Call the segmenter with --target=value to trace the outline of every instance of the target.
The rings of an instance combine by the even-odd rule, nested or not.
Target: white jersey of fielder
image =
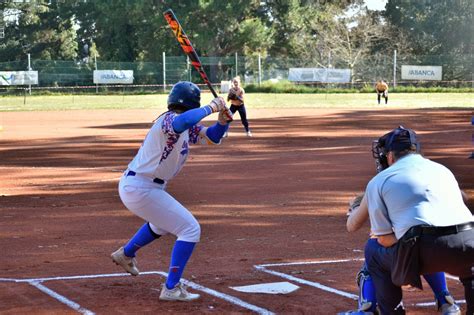
[[[200,132],[206,127],[200,125],[196,125],[179,134],[173,130],[172,123],[178,114],[170,111],[164,114],[158,118],[148,133],[137,154],[129,164],[128,169],[137,173],[137,175],[148,177],[152,179],[157,178],[167,181],[174,177],[182,168],[189,154],[189,143],[195,144],[201,140]]]

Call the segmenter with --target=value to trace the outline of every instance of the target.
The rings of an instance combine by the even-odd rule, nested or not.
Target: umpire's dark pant
[[[464,287],[468,315],[474,315],[474,223],[448,227],[413,227],[393,246],[385,248],[378,244],[375,239],[370,239],[367,243],[365,250],[366,262],[375,286],[377,300],[382,314],[405,314],[403,308],[398,306],[402,300],[402,294],[401,285],[420,283],[419,275],[443,271],[459,277]],[[393,270],[402,271],[400,274],[407,275],[405,279],[400,279],[399,274],[393,274]],[[414,240],[408,248],[404,245]],[[411,275],[417,275],[418,279],[413,279]]]
[[[247,132],[249,131],[249,124],[247,118],[245,105],[243,104],[239,106],[233,105],[231,105],[230,110],[232,113],[233,114],[237,111],[238,111],[241,119],[242,124]]]

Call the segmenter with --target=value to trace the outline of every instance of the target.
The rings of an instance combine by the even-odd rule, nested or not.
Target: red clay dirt
[[[229,135],[222,145],[213,147],[193,146],[187,166],[168,186],[168,191],[194,213],[202,228],[202,239],[188,265],[183,278],[277,314],[333,314],[356,307],[355,300],[257,270],[254,265],[361,258],[369,226],[351,235],[345,231],[347,201],[363,189],[376,170],[370,151],[371,141],[401,124],[417,130],[424,155],[451,168],[470,199],[469,208],[474,210],[474,159],[467,158],[474,149],[472,142],[471,110],[402,109],[377,109],[370,110],[290,109],[249,109],[249,115],[254,138],[246,138],[237,114]],[[110,261],[110,253],[125,243],[143,222],[122,205],[117,193],[117,182],[159,112],[152,110],[99,110],[93,111],[35,112],[1,112],[0,153],[0,246],[2,250],[0,269],[0,314],[74,314],[78,312],[38,289],[32,282],[6,281],[6,279],[29,279],[122,273],[121,269]],[[88,310],[97,314],[249,314],[253,311],[205,293],[199,301],[191,303],[163,302],[158,299],[162,275],[149,275],[46,281],[38,283],[77,304],[79,311]],[[361,261],[281,266],[269,269],[354,294],[358,291],[354,280]],[[140,251],[137,259],[141,271],[167,271],[173,236],[166,236]],[[300,286],[299,290],[287,295],[248,294],[235,291],[228,287],[286,281]],[[405,291],[405,301],[409,314],[437,314],[433,306],[418,306],[414,304],[434,301],[428,286],[424,291]],[[457,299],[464,299],[462,287],[457,280],[448,279],[448,285]]]

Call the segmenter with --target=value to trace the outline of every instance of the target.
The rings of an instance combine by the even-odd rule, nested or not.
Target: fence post
[[[98,70],[97,63],[97,56],[95,52],[94,54],[94,60],[95,68],[96,72]],[[96,94],[98,94],[98,86],[99,86],[97,82],[96,84]]]
[[[191,63],[189,57],[190,56],[186,56],[187,66],[188,77],[188,81],[192,82],[192,70]]]
[[[393,86],[395,89],[396,85],[396,76],[397,60],[397,50],[394,50],[394,55],[393,59],[394,57],[393,66]]]
[[[28,53],[28,71],[31,71],[32,70],[31,65],[31,55],[32,54]],[[31,84],[29,84],[29,93],[31,96]]]
[[[474,114],[471,118],[471,124],[472,130],[471,141],[472,149],[471,154],[469,158],[472,159],[474,159]]]
[[[162,53],[163,63],[163,89],[165,93],[166,91],[166,57],[165,52]]]
[[[261,75],[262,77],[261,72],[261,55],[259,52],[258,57],[258,84],[260,87],[261,83]]]

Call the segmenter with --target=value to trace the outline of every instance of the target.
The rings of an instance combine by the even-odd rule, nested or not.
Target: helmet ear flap
[[[168,106],[168,110],[180,112],[184,112],[188,110],[189,109],[185,106],[180,104],[169,104]]]

